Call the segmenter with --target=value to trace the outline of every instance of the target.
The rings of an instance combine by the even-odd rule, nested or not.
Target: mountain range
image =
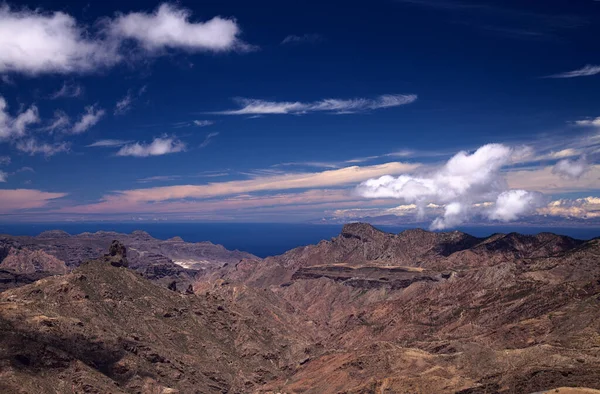
[[[365,223],[345,224],[339,236],[263,259],[244,252],[227,250],[209,242],[187,243],[179,238],[162,241],[140,231],[129,234],[106,232],[71,235],[55,230],[32,237],[0,236],[0,392],[13,393],[89,392],[94,393],[534,393],[538,392],[591,393],[600,388],[600,239],[585,241],[550,233],[527,235],[512,233],[480,238],[460,232],[436,232],[414,229],[391,235]]]

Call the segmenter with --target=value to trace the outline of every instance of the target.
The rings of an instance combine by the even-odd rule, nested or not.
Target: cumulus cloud
[[[246,47],[239,39],[240,29],[235,20],[218,17],[213,18],[205,22],[190,22],[191,11],[179,8],[169,4],[161,4],[154,13],[134,12],[119,16],[110,22],[109,29],[111,35],[120,39],[129,39],[137,41],[142,47],[149,51],[155,51],[167,48],[177,48],[189,51],[226,51],[234,49],[242,49]]]
[[[209,145],[212,139],[219,135],[219,132],[212,132],[207,135],[204,140],[200,145],[201,148],[203,148]]]
[[[256,115],[279,114],[304,114],[316,112],[343,114],[353,113],[400,106],[412,103],[418,99],[416,95],[389,94],[380,96],[374,99],[361,98],[349,99],[326,99],[314,102],[284,102],[268,101],[256,99],[239,98],[235,100],[242,106],[238,109],[221,111],[215,114],[228,115]]]
[[[7,112],[8,106],[5,99],[0,96],[0,141],[24,136],[26,134],[28,126],[40,122],[37,106],[33,105],[26,110],[13,117]]]
[[[103,109],[99,108],[95,105],[86,107],[86,111],[74,125],[70,132],[73,134],[80,134],[86,131],[98,123],[105,113]]]
[[[68,83],[65,81],[60,89],[52,94],[51,93],[50,99],[66,98],[73,98],[81,96],[83,92],[83,89],[80,84]]]
[[[538,200],[528,192],[513,190],[509,192],[507,183],[500,170],[520,157],[520,151],[501,144],[487,144],[470,154],[464,151],[457,153],[443,166],[427,174],[421,175],[405,174],[395,177],[389,175],[365,181],[356,188],[359,195],[368,198],[398,198],[407,203],[415,203],[422,215],[427,204],[445,205],[443,216],[436,218],[430,227],[433,229],[441,229],[455,226],[465,221],[472,214],[473,204],[496,200],[495,208],[488,215],[491,219],[504,220],[527,211],[526,207]]]
[[[0,72],[21,72],[27,74],[84,72],[116,64],[121,58],[115,47],[99,39],[89,38],[85,27],[79,25],[73,17],[62,12],[45,13],[39,10],[12,10],[8,5],[2,5],[0,9]]]
[[[117,156],[126,156],[141,157],[158,156],[185,151],[186,145],[181,141],[175,138],[169,137],[164,137],[160,138],[155,138],[150,144],[146,144],[138,142],[124,146],[117,152]]]
[[[500,194],[497,198],[489,214],[490,219],[507,222],[516,220],[521,216],[532,213],[538,208],[543,205],[543,196],[539,193],[522,190],[510,190]]]
[[[0,171],[0,182],[6,182],[8,175],[9,174],[1,170]]]
[[[563,159],[556,163],[552,170],[552,174],[557,174],[564,177],[574,179],[578,179],[584,174],[592,168],[585,157],[582,157],[577,160]]]
[[[600,65],[585,65],[583,68],[575,70],[548,76],[545,78],[571,78],[588,76],[592,76],[600,73]]]
[[[31,10],[24,9],[16,10],[6,5],[0,6],[0,73],[16,72],[34,75],[49,73],[86,73],[113,66],[127,58],[131,47],[123,44],[127,41],[141,48],[143,53],[156,54],[162,49],[173,48],[191,51],[225,51],[251,48],[239,40],[240,30],[235,20],[216,17],[204,22],[190,22],[191,12],[173,5],[161,4],[154,13],[135,12],[119,15],[114,18],[104,18],[101,23],[89,26],[80,23],[73,17],[63,12],[45,12],[39,9]]]
[[[102,140],[99,140],[91,144],[86,146],[87,147],[117,147],[125,145],[131,142],[131,141],[112,139],[106,139]]]
[[[17,150],[32,155],[41,154],[47,157],[55,155],[62,152],[66,152],[70,150],[70,145],[65,142],[53,144],[43,143],[38,142],[35,138],[28,138],[30,139],[21,140],[17,142],[15,146]]]
[[[312,43],[316,43],[322,40],[322,36],[318,34],[305,34],[303,35],[289,35],[284,38],[281,43],[282,45],[291,44]]]

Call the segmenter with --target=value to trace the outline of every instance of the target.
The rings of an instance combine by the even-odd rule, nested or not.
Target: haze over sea
[[[338,235],[343,225],[297,224],[265,223],[146,223],[137,222],[123,223],[88,223],[0,223],[0,234],[23,235],[35,236],[44,231],[59,229],[73,235],[84,232],[111,231],[122,233],[130,233],[136,230],[142,230],[159,239],[166,239],[178,236],[188,242],[208,241],[222,245],[231,250],[236,249],[246,251],[261,257],[281,254],[290,249],[304,245],[315,244],[322,240],[327,240]],[[496,233],[518,232],[524,234],[536,234],[540,232],[551,232],[580,239],[590,239],[600,236],[600,228],[560,228],[513,226],[479,226],[475,227],[464,227],[457,229],[481,238]],[[388,232],[397,233],[413,227],[387,226],[374,226]]]

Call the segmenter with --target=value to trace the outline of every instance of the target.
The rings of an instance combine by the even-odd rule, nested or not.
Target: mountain
[[[295,367],[305,357],[304,349],[311,344],[310,328],[294,320],[281,319],[270,313],[278,309],[273,305],[266,314],[259,305],[269,305],[270,300],[257,292],[252,312],[216,294],[185,295],[157,286],[129,269],[113,266],[105,258],[84,263],[70,274],[43,279],[30,285],[0,293],[0,392],[52,393],[57,392],[127,393],[136,392],[181,393],[204,393],[247,392]]]
[[[263,393],[534,393],[538,392],[591,393],[600,387],[600,239],[583,241],[548,233],[529,236],[512,233],[479,238],[459,232],[434,233],[417,229],[391,235],[359,222],[345,226],[338,237],[261,260],[250,256],[197,271],[192,292],[172,291],[136,269],[129,256],[145,265],[139,253],[113,243],[109,254],[82,264],[65,275],[56,275],[0,293],[0,392],[48,393],[52,392]],[[55,233],[36,240],[52,251],[52,241],[62,245],[73,237]],[[157,241],[178,244],[181,240]]]
[[[75,268],[85,261],[96,258],[106,250],[113,240],[119,240],[127,247],[129,266],[149,278],[166,286],[175,282],[179,288],[187,288],[198,274],[204,274],[227,264],[232,264],[246,258],[257,259],[257,257],[245,252],[227,250],[223,246],[213,244],[209,242],[187,243],[178,237],[167,240],[159,240],[142,231],[135,231],[130,234],[110,232],[83,233],[78,235],[72,235],[60,230],[45,231],[36,237],[0,235],[0,268],[6,268],[20,274],[33,272],[64,273]],[[20,257],[13,257],[16,253]]]

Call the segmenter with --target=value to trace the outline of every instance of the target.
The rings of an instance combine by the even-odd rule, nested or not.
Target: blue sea
[[[23,235],[36,235],[44,231],[58,229],[65,231],[71,234],[78,234],[83,232],[114,231],[122,233],[130,233],[135,230],[142,230],[159,239],[167,239],[175,236],[179,236],[188,242],[210,241],[216,244],[220,244],[229,249],[236,249],[246,251],[261,257],[281,254],[294,247],[318,243],[321,240],[328,240],[338,235],[343,225],[297,224],[234,223],[144,223],[140,222],[118,223],[90,223],[22,223],[16,224],[0,223],[0,234]],[[490,235],[497,232],[506,233],[514,231],[525,234],[535,234],[541,232],[548,231],[581,239],[590,239],[600,236],[600,228],[560,228],[512,226],[459,227],[458,229],[472,235],[481,237]],[[412,227],[375,226],[382,230],[397,233]]]

